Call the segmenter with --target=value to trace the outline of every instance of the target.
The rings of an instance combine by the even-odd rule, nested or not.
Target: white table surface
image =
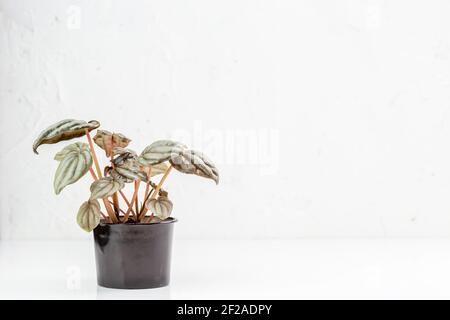
[[[399,298],[450,299],[450,239],[328,239],[264,240],[191,240],[175,239],[172,266],[172,278],[170,287],[146,290],[120,290],[101,288],[96,285],[93,245],[91,241],[0,241],[0,299],[214,299],[392,299]]]

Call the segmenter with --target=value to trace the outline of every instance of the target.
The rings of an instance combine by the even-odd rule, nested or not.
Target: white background
[[[98,119],[104,129],[123,133],[134,140],[130,147],[139,151],[156,139],[179,137],[186,143],[207,153],[220,168],[221,180],[217,188],[212,181],[174,172],[168,179],[166,186],[174,203],[174,214],[180,221],[176,227],[177,238],[249,238],[450,236],[450,1],[275,1],[249,0],[213,1],[209,0],[177,1],[44,1],[0,0],[0,238],[5,239],[78,239],[91,237],[76,226],[75,217],[79,206],[88,196],[89,176],[55,196],[51,185],[57,164],[53,157],[66,143],[41,147],[39,157],[31,153],[32,142],[43,128],[63,118]]]

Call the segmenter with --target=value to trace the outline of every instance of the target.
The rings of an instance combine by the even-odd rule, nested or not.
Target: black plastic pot
[[[170,218],[162,222],[147,224],[136,224],[132,223],[122,224],[109,224],[102,221],[94,230],[95,251],[98,285],[111,288],[130,289],[139,289],[163,287],[168,285],[170,280],[170,267],[173,227],[176,219]]]

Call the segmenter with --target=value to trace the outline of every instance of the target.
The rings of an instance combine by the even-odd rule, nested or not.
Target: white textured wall
[[[0,180],[0,233],[2,238],[70,238],[89,237],[75,223],[76,210],[88,195],[89,176],[55,196],[52,189],[53,174],[57,164],[52,157],[63,145],[41,147],[40,157],[31,152],[32,141],[44,127],[62,118],[99,119],[105,129],[120,131],[134,139],[132,147],[139,150],[156,139],[182,136],[185,142],[209,153],[221,169],[221,184],[217,187],[210,181],[175,173],[169,177],[167,185],[175,205],[174,213],[180,220],[177,229],[177,237],[411,236],[450,236],[450,1],[320,1],[204,0],[152,1],[0,0]]]

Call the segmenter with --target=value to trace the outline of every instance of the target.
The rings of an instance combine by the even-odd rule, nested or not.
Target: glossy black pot
[[[136,224],[132,223],[122,224],[109,224],[102,221],[94,230],[95,251],[98,285],[111,288],[130,289],[139,289],[163,287],[168,285],[170,280],[170,267],[173,227],[176,219],[170,218],[162,222],[147,224]]]

